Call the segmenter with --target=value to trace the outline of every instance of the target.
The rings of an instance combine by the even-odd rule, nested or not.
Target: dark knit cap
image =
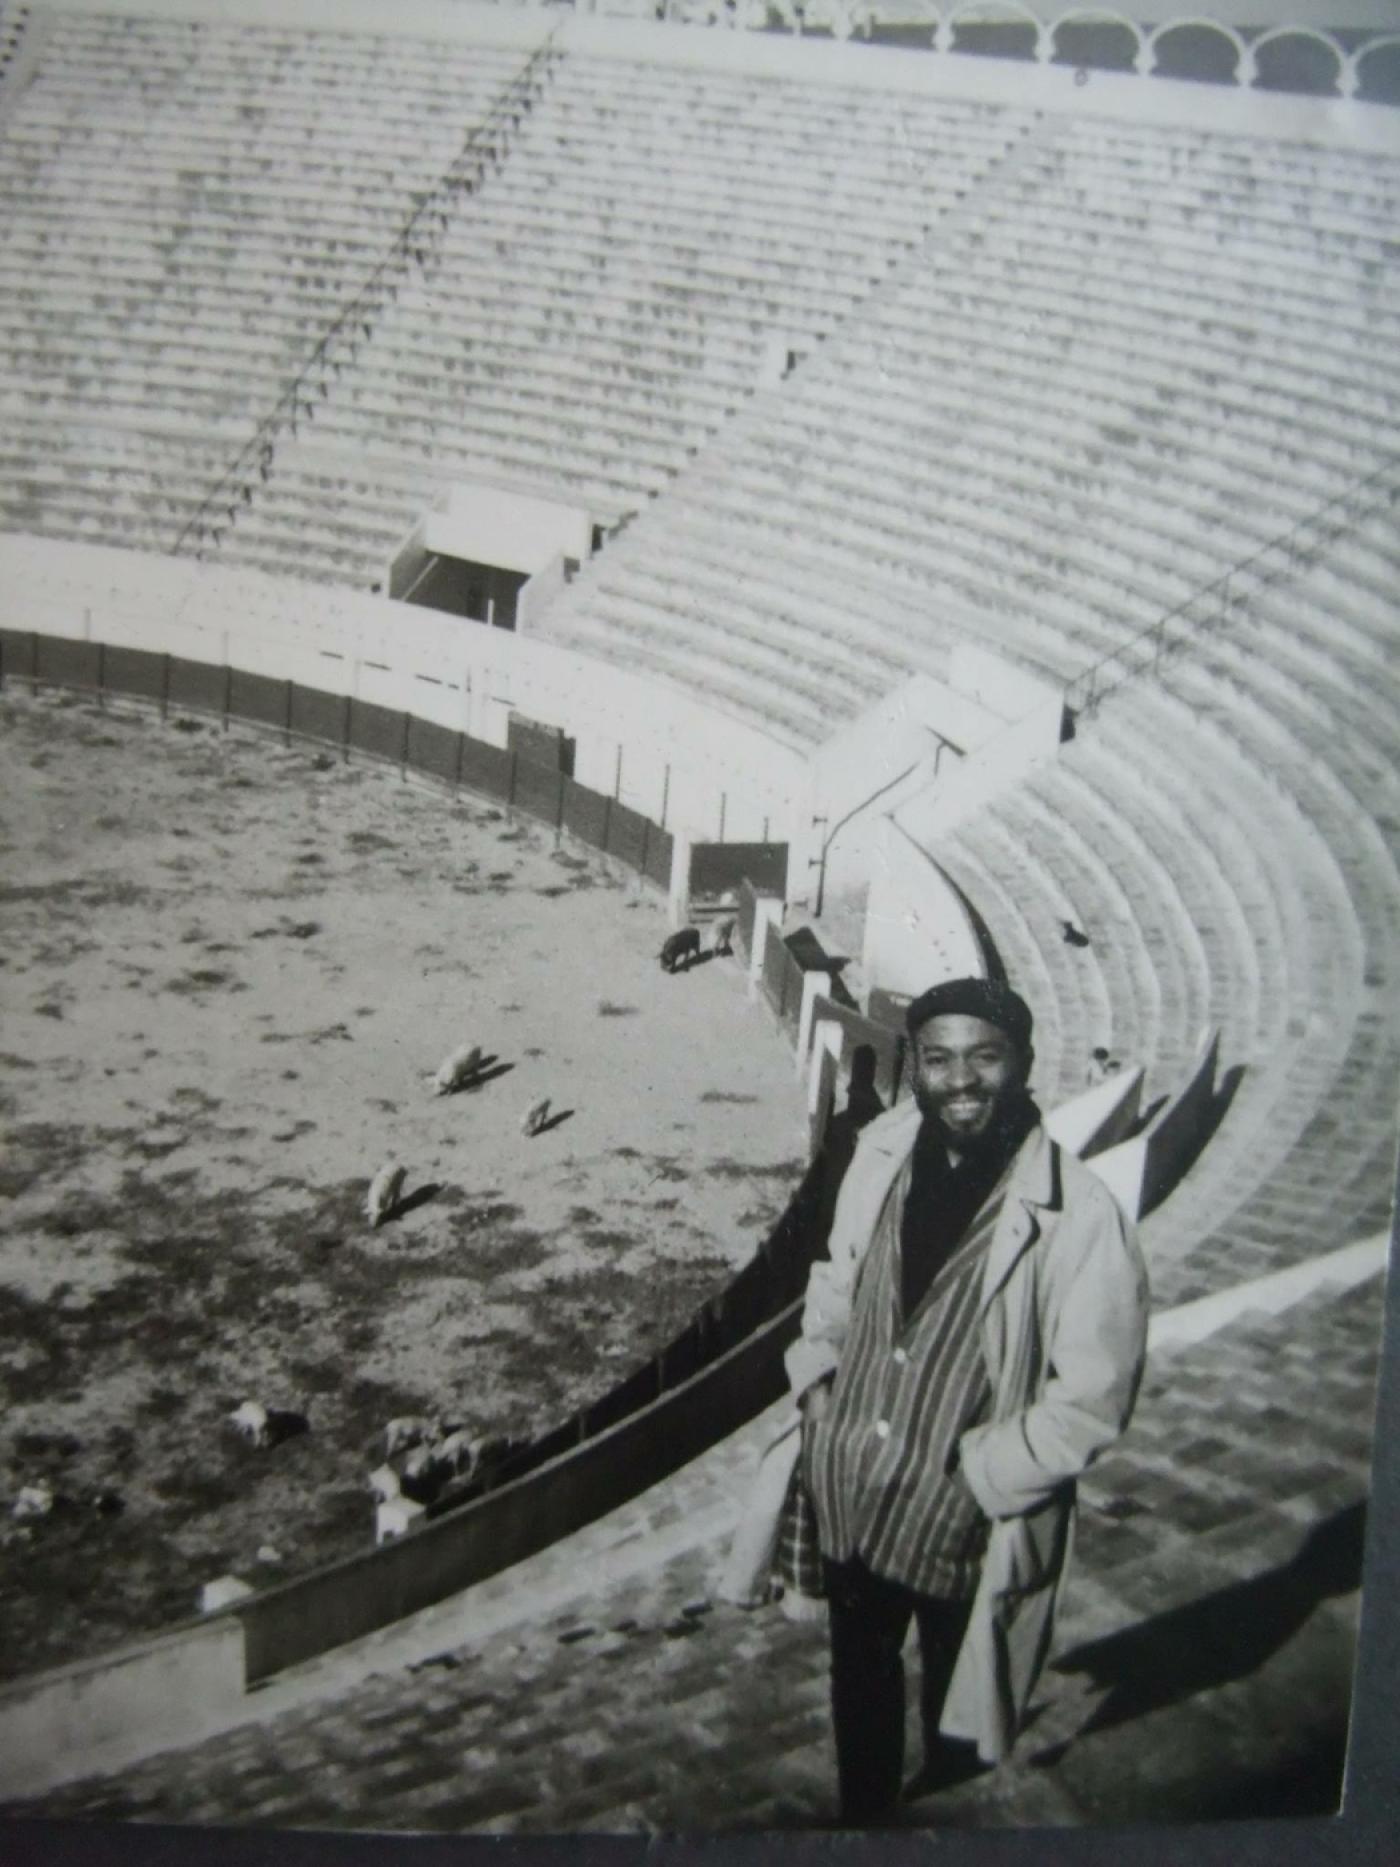
[[[965,1015],[981,1019],[1004,1031],[1018,1049],[1024,1051],[1030,1048],[1033,1023],[1032,1015],[1025,1001],[1004,982],[973,977],[941,981],[910,1003],[906,1013],[906,1023],[911,1040],[927,1021],[941,1015]]]

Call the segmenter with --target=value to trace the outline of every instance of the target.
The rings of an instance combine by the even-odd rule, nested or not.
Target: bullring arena
[[[806,1828],[830,1815],[825,1630],[720,1602],[716,1583],[759,1448],[782,1410],[780,1357],[850,1126],[902,1090],[901,1006],[936,977],[1005,971],[1035,1006],[1038,1100],[1141,1225],[1155,1305],[1147,1378],[1130,1433],[1084,1480],[1075,1567],[1036,1720],[1001,1770],[908,1810],[913,1827],[1322,1814],[1338,1806],[1355,1648],[1396,1131],[1395,641],[1400,40],[1359,0],[1278,32],[1262,6],[1218,27],[922,5],[662,9],[644,20],[528,6],[80,0],[1,9],[0,691],[4,920],[0,1789],[6,1815],[469,1832]],[[421,1417],[471,1438],[471,1465],[428,1487],[371,1491],[391,1420]],[[390,1161],[406,1175],[386,1224],[365,1217],[369,1180]],[[432,1072],[460,1044],[483,1052],[454,1094],[435,1095]],[[695,924],[699,964],[658,966],[666,937]],[[252,1444],[229,1421],[246,1402],[283,1422]]]

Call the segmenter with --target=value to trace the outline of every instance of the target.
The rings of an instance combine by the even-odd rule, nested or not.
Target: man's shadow
[[[1311,1530],[1296,1555],[1281,1567],[1231,1585],[1137,1625],[1071,1650],[1053,1663],[1055,1672],[1085,1674],[1106,1695],[1075,1739],[1115,1727],[1254,1674],[1291,1640],[1321,1602],[1356,1589],[1361,1583],[1366,1506],[1364,1500],[1344,1509]],[[1032,1760],[1041,1766],[1056,1763],[1068,1748],[1067,1742],[1038,1753]]]

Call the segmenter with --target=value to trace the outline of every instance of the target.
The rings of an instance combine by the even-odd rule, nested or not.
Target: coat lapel
[[[1061,1194],[1056,1150],[1043,1126],[1038,1124],[1024,1141],[1014,1166],[998,1228],[989,1249],[982,1287],[982,1312],[984,1316],[1022,1255],[1041,1233],[1041,1211],[1059,1209]]]
[[[887,1197],[912,1150],[922,1118],[916,1104],[911,1101],[884,1119],[880,1127],[867,1129],[858,1161],[860,1174],[843,1218],[843,1243],[847,1250],[859,1256],[872,1239]]]

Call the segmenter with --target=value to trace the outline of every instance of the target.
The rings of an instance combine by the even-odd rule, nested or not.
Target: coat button
[[[906,1351],[901,1348],[894,1349],[892,1358],[895,1364],[901,1367],[905,1365],[908,1359]]]
[[[876,1423],[875,1431],[878,1437],[883,1440],[888,1438],[891,1429],[889,1421],[882,1419]]]

